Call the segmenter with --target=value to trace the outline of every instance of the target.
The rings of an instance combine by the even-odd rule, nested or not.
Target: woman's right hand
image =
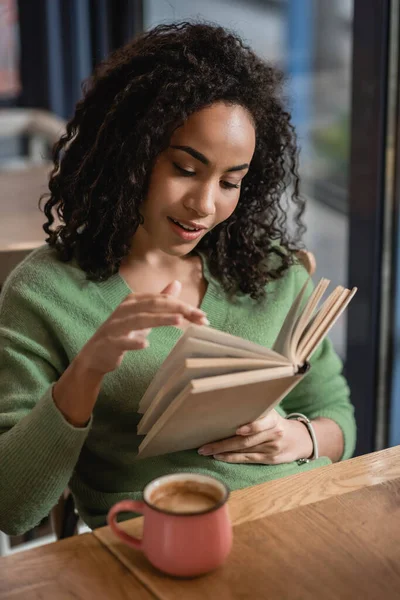
[[[160,294],[129,294],[89,340],[78,355],[82,366],[89,372],[102,376],[118,368],[122,361],[126,351],[145,349],[148,345],[147,337],[153,327],[168,326],[179,326],[184,319],[196,324],[204,325],[208,324],[205,313],[178,298],[181,291],[181,283],[173,280]]]

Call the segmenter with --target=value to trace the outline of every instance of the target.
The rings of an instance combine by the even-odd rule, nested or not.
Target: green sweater
[[[194,450],[135,461],[140,437],[135,433],[140,416],[137,412],[138,403],[157,370],[181,334],[181,330],[171,327],[153,329],[149,335],[150,347],[139,352],[128,352],[119,368],[105,376],[91,420],[86,428],[75,428],[64,419],[52,400],[52,386],[83,346],[131,290],[119,274],[101,283],[87,281],[84,273],[75,262],[65,263],[59,261],[55,251],[45,245],[31,253],[10,275],[0,295],[0,529],[10,534],[18,534],[36,525],[51,510],[67,485],[72,490],[80,516],[92,528],[104,525],[107,512],[114,503],[125,498],[137,499],[146,483],[158,476],[179,471],[209,474],[222,478],[232,491],[331,463],[326,457],[301,465],[294,463],[273,466],[224,463],[198,454]],[[308,275],[302,267],[294,265],[282,279],[267,285],[267,298],[261,306],[245,296],[230,303],[218,282],[212,278],[204,264],[205,276],[209,284],[201,306],[213,327],[271,347],[291,304]],[[320,416],[333,419],[343,430],[345,446],[343,458],[351,457],[355,443],[355,425],[348,387],[341,373],[342,364],[327,339],[313,355],[311,371],[277,408],[283,415],[295,410],[314,418]]]

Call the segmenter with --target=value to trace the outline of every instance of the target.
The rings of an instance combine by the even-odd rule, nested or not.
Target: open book
[[[321,303],[322,298],[330,282],[323,278],[305,303],[303,300],[308,281],[304,285],[288,313],[272,349],[205,326],[190,325],[162,364],[141,400],[138,411],[144,415],[138,425],[138,433],[145,436],[139,447],[138,459],[188,449],[197,448],[207,443],[233,436],[237,428],[267,414],[300,382],[309,369],[309,359],[348,304],[356,292],[356,288],[349,290],[339,286]]]

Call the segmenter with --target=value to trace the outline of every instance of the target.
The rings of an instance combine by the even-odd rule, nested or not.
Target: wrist
[[[94,405],[99,394],[103,377],[102,375],[88,368],[83,356],[78,355],[72,362],[60,378],[53,387],[53,401],[64,417],[70,424],[76,427],[85,427],[90,419]]]
[[[89,347],[84,346],[80,352],[76,356],[70,365],[78,377],[82,377],[85,382],[90,386],[101,385],[103,378],[107,373],[93,366],[93,353]]]
[[[299,420],[289,419],[286,424],[291,428],[291,434],[292,442],[295,454],[294,460],[307,459],[312,459],[314,452],[314,447],[313,442],[305,423]]]

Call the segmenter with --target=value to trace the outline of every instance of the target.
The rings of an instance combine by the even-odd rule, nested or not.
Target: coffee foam
[[[158,509],[180,514],[197,513],[205,512],[211,509],[223,499],[223,495],[219,489],[209,484],[196,481],[187,480],[185,481],[178,481],[170,482],[160,486],[153,491],[150,497],[149,502]]]

